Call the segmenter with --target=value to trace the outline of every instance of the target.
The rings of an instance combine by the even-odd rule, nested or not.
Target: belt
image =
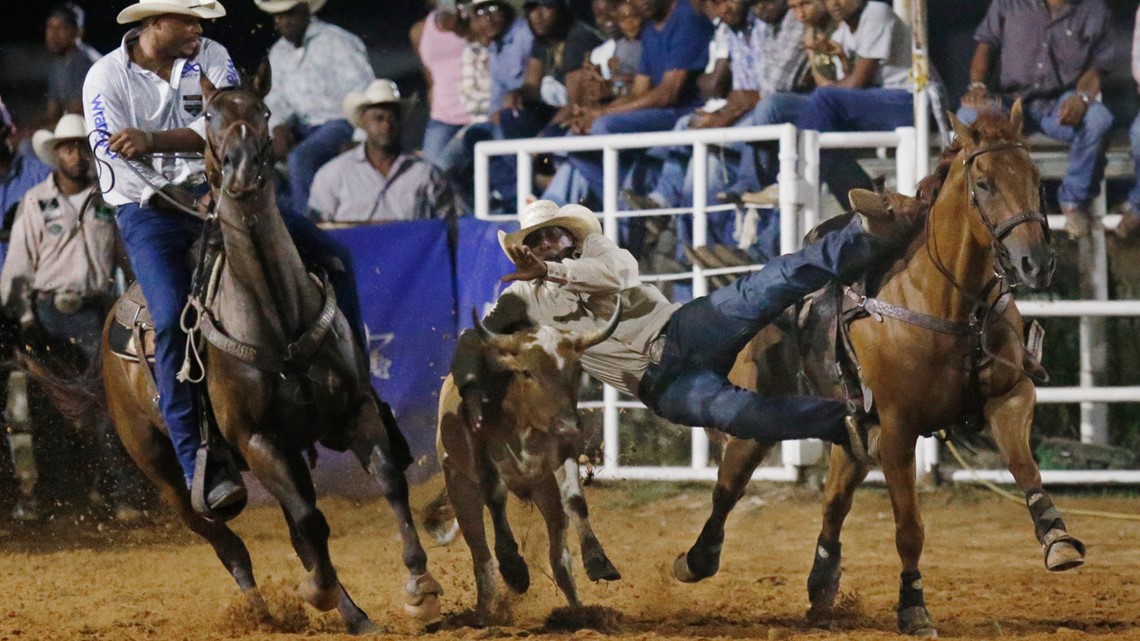
[[[95,303],[100,299],[96,296],[81,297],[77,294],[69,292],[38,291],[34,293],[37,300],[45,301],[50,303],[61,313],[68,315],[74,314]]]
[[[666,344],[666,334],[663,332],[659,334],[648,343],[645,354],[653,365],[660,365],[662,360]]]

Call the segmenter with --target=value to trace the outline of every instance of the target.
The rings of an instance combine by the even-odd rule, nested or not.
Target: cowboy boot
[[[890,243],[903,242],[909,239],[922,220],[927,208],[922,200],[900,194],[896,192],[878,193],[863,189],[854,189],[849,192],[849,202],[853,211],[858,215],[865,230],[870,234]]]
[[[844,425],[847,431],[848,439],[846,450],[859,464],[866,466],[872,466],[878,464],[879,458],[879,446],[881,435],[881,427],[874,418],[862,412],[847,415],[844,420]]]

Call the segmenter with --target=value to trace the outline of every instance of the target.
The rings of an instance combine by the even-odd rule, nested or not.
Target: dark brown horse
[[[860,299],[869,314],[850,322],[850,341],[882,426],[879,455],[891,499],[896,525],[896,547],[902,563],[898,624],[901,633],[934,637],[935,627],[924,602],[919,565],[925,535],[915,492],[915,447],[918,437],[981,414],[1023,493],[1049,570],[1067,570],[1083,563],[1084,545],[1067,533],[1060,515],[1045,492],[1030,449],[1029,436],[1036,398],[1031,374],[1040,368],[1027,354],[1022,317],[1007,294],[1010,281],[1036,288],[1048,285],[1055,264],[1045,220],[1040,213],[1039,173],[1029,158],[1021,133],[1022,114],[1019,102],[1008,115],[994,111],[983,114],[972,128],[952,118],[958,141],[942,155],[938,170],[920,185],[917,206],[929,207],[924,230],[885,273],[876,299]],[[808,584],[811,618],[827,619],[838,593],[840,574],[840,532],[857,488],[869,471],[839,448],[832,448],[824,500],[823,523]],[[713,511],[695,544],[674,563],[674,574],[682,581],[698,581],[717,573],[726,517],[742,495],[749,478],[773,444],[734,439],[728,443],[713,494]],[[820,334],[807,336],[806,359],[790,371],[802,368],[818,393],[839,393],[833,371],[823,372]],[[787,378],[786,372],[741,360],[736,382],[747,385],[749,376]],[[860,206],[885,207],[886,202],[863,191],[851,200]],[[754,347],[756,353],[788,359],[788,349]],[[772,341],[772,336],[761,335],[756,341]],[[799,346],[791,345],[794,360]]]
[[[396,514],[403,543],[403,559],[408,571],[405,610],[414,616],[435,616],[441,588],[426,569],[426,555],[417,537],[408,503],[408,489],[399,457],[400,438],[389,413],[371,389],[367,362],[330,290],[307,272],[275,204],[266,109],[260,96],[238,89],[213,94],[207,106],[206,166],[217,204],[216,214],[224,247],[224,259],[216,281],[216,293],[201,312],[218,330],[203,331],[205,388],[221,437],[245,459],[251,472],[282,506],[295,549],[309,575],[298,587],[299,595],[321,611],[338,608],[350,632],[367,632],[376,628],[338,581],[328,550],[329,526],[317,506],[312,479],[302,454],[317,441],[337,450],[350,449],[375,480]],[[262,607],[245,544],[224,523],[207,520],[196,514],[153,395],[146,365],[115,357],[108,346],[108,333],[116,321],[113,312],[104,329],[103,363],[108,404],[117,429],[129,453],[191,529],[208,540],[241,589],[256,607]]]

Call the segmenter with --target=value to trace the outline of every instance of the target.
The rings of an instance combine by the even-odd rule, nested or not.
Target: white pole
[[[917,182],[915,175],[916,164],[915,160],[916,148],[916,133],[914,127],[900,127],[895,130],[900,139],[896,154],[896,160],[897,192],[910,196],[914,195]]]
[[[532,167],[532,157],[528,152],[520,151],[516,153],[517,164],[516,187],[516,212],[521,213],[527,205],[527,199],[531,195],[533,170]]]
[[[618,210],[619,172],[619,153],[617,149],[606,145],[602,150],[603,158],[603,227],[605,235],[616,243],[619,239],[617,214]]]
[[[474,172],[475,217],[479,219],[487,219],[489,215],[489,158],[482,148],[482,143],[475,145]]]
[[[708,144],[703,142],[696,142],[693,146],[692,160],[693,190],[693,235],[692,242],[694,247],[701,247],[707,245],[707,240]],[[696,428],[691,430],[691,468],[696,469],[707,468],[709,459],[709,443],[707,434],[704,429]],[[701,266],[693,263],[693,297],[707,296],[708,288],[707,279]]]
[[[619,436],[619,417],[617,404],[619,395],[617,389],[609,385],[604,385],[603,392],[603,462],[606,469],[610,471],[616,471],[619,467],[619,453],[620,449]]]
[[[797,218],[797,194],[799,182],[797,144],[798,144],[797,131],[794,125],[785,124],[781,132],[778,155],[779,163],[778,184],[780,215],[780,250],[782,255],[796,251],[800,245],[800,236]]]
[[[803,174],[801,183],[800,198],[802,205],[802,216],[805,233],[815,227],[820,221],[820,157],[819,132],[812,130],[800,131],[802,167]]]
[[[1078,254],[1081,266],[1081,293],[1084,298],[1098,300],[1108,300],[1108,276],[1105,234],[1101,223],[1105,212],[1104,183],[1101,192],[1095,200],[1092,213],[1093,219],[1089,236],[1078,240]],[[1079,322],[1080,365],[1079,382],[1082,388],[1093,388],[1102,382],[1107,362],[1107,349],[1105,340],[1106,322],[1104,318],[1082,317]],[[1081,441],[1090,444],[1107,445],[1109,441],[1107,405],[1083,401],[1080,406],[1081,422]]]

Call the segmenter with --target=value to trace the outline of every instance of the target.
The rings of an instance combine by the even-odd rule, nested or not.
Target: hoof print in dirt
[[[607,633],[619,633],[622,616],[620,611],[605,606],[591,605],[589,606],[577,606],[561,607],[554,609],[545,621],[545,629],[552,631],[575,631],[585,629],[589,629]]]

